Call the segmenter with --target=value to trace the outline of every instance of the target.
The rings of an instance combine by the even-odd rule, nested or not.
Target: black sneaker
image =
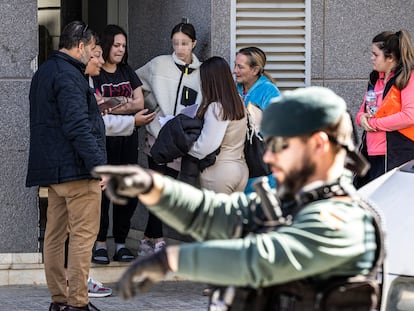
[[[109,264],[110,262],[107,250],[102,248],[100,249],[94,249],[92,256],[92,262],[98,264]]]
[[[125,262],[129,262],[134,260],[135,258],[131,251],[129,249],[125,248],[120,248],[114,255],[113,259],[114,261]]]

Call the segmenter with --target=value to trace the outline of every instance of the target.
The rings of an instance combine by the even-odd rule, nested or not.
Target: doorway
[[[92,29],[97,33],[101,33],[107,24],[118,24],[128,32],[128,0],[38,0],[38,14],[39,36],[39,44],[38,63],[39,65],[47,59],[51,51],[58,48],[60,32],[64,25],[74,20],[83,20]]]

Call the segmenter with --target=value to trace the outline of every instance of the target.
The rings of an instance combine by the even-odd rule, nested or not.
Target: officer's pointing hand
[[[136,295],[135,289],[136,287],[133,281],[134,277],[142,279],[137,285],[139,292],[146,292],[156,283],[162,281],[167,273],[171,270],[168,264],[166,249],[164,249],[144,258],[139,258],[132,262],[132,263],[124,273],[118,282],[117,287],[119,291],[124,299],[129,299]]]
[[[95,167],[92,171],[92,176],[97,177],[109,176],[106,188],[106,194],[114,203],[121,204],[126,204],[129,198],[134,198],[141,194],[149,192],[153,186],[153,177],[151,172],[137,165],[104,165]]]

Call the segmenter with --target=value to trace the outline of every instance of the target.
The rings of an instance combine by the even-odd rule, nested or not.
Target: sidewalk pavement
[[[97,298],[90,298],[91,303],[102,311],[130,311],[137,310],[142,311],[157,310],[180,311],[203,311],[207,310],[208,298],[202,295],[202,291],[206,286],[206,284],[189,282],[190,281],[175,281],[171,280],[162,282],[157,284],[144,294],[139,294],[130,300],[123,300],[116,291],[113,284],[103,284],[113,289],[113,293],[111,297]],[[46,286],[0,286],[0,311],[47,311],[50,303],[50,295]]]

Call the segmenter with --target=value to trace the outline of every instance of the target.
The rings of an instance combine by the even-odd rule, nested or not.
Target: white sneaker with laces
[[[148,256],[154,253],[154,245],[151,240],[147,239],[143,239],[139,241],[138,254],[138,256]]]
[[[156,243],[154,248],[154,252],[157,252],[165,248],[166,247],[166,243],[165,241],[161,241]]]
[[[102,283],[93,279],[90,276],[88,279],[88,297],[95,298],[100,298],[110,296],[112,293],[112,289],[110,288],[104,287]]]

